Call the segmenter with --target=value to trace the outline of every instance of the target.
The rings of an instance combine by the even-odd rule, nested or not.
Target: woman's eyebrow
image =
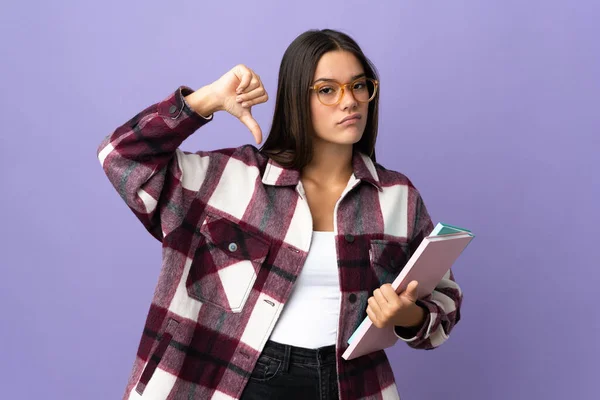
[[[335,79],[329,78],[320,78],[313,82],[315,83],[312,84],[315,84],[320,81],[336,81]],[[361,77],[367,76],[366,75],[365,73],[361,73],[361,74],[356,75],[351,78],[352,81]]]

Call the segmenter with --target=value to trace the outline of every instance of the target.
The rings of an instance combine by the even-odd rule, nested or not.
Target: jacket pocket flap
[[[409,259],[409,248],[408,243],[386,240],[371,240],[370,249],[370,259],[373,264],[379,266],[392,272],[400,272]]]
[[[242,260],[251,260],[256,261],[264,259],[268,253],[269,249],[269,241],[257,234],[251,232],[247,229],[243,229],[240,225],[222,217],[208,216],[200,231],[207,239],[207,244],[218,248],[230,256]]]

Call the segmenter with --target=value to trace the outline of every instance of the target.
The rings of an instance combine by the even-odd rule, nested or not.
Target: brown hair
[[[377,71],[372,63],[364,54],[357,43],[350,36],[338,31],[327,29],[323,30],[309,30],[298,36],[289,46],[285,52],[280,66],[275,108],[270,132],[260,151],[284,167],[301,170],[312,160],[312,122],[310,110],[310,88],[319,59],[327,52],[339,50],[350,52],[360,61],[367,78],[378,79]],[[375,147],[378,125],[378,110],[379,90],[377,95],[368,105],[368,117],[364,132],[360,140],[354,145],[355,149],[367,155],[375,162]]]

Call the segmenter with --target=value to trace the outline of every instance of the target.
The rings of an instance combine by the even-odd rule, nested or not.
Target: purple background
[[[456,275],[465,293],[463,319],[445,345],[432,352],[414,351],[401,344],[389,352],[403,399],[597,399],[599,340],[597,231],[600,227],[598,163],[600,148],[600,6],[598,1],[376,1],[367,6],[365,1],[160,2],[114,1],[10,2],[0,11],[1,93],[2,132],[0,139],[2,250],[0,276],[0,387],[2,399],[117,399],[123,394],[160,268],[160,246],[141,226],[106,180],[94,153],[102,138],[146,106],[160,100],[182,84],[197,88],[213,81],[238,62],[257,70],[272,98],[253,112],[266,133],[273,111],[278,65],[286,46],[301,32],[312,27],[342,29],[355,37],[381,72],[382,92],[378,160],[386,166],[406,173],[422,192],[434,219],[471,228],[478,235],[456,265]],[[238,146],[253,140],[245,127],[228,114],[217,114],[215,121],[184,143],[185,150]]]

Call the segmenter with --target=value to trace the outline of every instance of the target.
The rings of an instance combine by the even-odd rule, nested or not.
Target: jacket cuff
[[[185,86],[180,86],[174,93],[158,104],[158,114],[165,119],[170,119],[175,122],[179,120],[188,119],[195,124],[197,124],[197,128],[201,128],[200,127],[213,119],[213,113],[209,116],[205,117],[194,111],[184,98],[186,96],[194,92],[192,88]]]

